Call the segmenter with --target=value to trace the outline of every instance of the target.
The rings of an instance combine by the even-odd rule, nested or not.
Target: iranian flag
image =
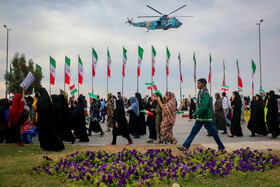
[[[145,85],[146,85],[148,90],[152,90],[152,89],[154,82],[150,82],[152,83],[145,83]]]
[[[74,95],[77,91],[76,86],[75,88],[75,84],[71,85],[73,86],[69,86],[70,91],[71,95]]]
[[[125,71],[127,60],[127,53],[126,55],[127,51],[123,46],[123,65],[122,74],[124,78],[125,76]]]
[[[252,58],[252,90],[254,90],[254,77],[256,70],[256,65],[254,61],[253,60]]]
[[[142,63],[143,55],[144,50],[139,46],[138,47],[138,59],[137,74],[139,78],[140,74],[141,64]]]
[[[97,99],[97,95],[93,94],[89,92],[88,95],[89,93],[89,98],[92,99],[94,98]]]
[[[196,84],[196,60],[195,53],[193,54],[194,68],[194,81]]]
[[[96,74],[95,70],[96,71],[97,64],[98,60],[98,56],[94,48],[92,48],[92,75],[94,78]]]
[[[112,63],[109,51],[108,47],[107,50],[107,76],[110,77],[111,73],[111,68],[110,70],[111,66],[111,62]]]
[[[140,112],[150,115],[153,115],[153,113],[147,110],[141,110]]]
[[[69,85],[70,83],[71,74],[70,61],[71,63],[70,57],[69,59],[66,55],[65,57],[65,83]]]
[[[154,76],[155,72],[155,62],[156,52],[153,46],[152,47],[152,76]]]
[[[260,94],[264,96],[265,95],[265,91],[263,90],[259,90],[259,94]]]
[[[208,55],[210,55],[209,58],[209,68],[210,66],[209,72],[208,83],[212,82],[211,81],[212,71],[211,67],[212,59],[211,54]]]
[[[78,58],[78,62],[79,60],[78,64],[79,76],[79,84],[82,84],[83,82],[83,77],[84,73],[83,64],[81,59],[79,55]]]
[[[243,90],[243,85],[242,80],[240,76],[240,72],[238,60],[237,58],[237,66],[238,80],[238,92],[242,92],[243,91],[242,88]]]
[[[55,84],[56,70],[56,62],[50,55],[50,84],[54,85]]]
[[[195,105],[197,102],[197,101],[194,97],[193,100]]]
[[[181,70],[181,59],[180,52],[178,57],[179,61],[179,66],[180,76],[180,80],[183,84],[183,80]]]
[[[229,91],[229,86],[223,85],[222,84],[221,90],[225,91]]]
[[[170,53],[168,48],[166,45],[166,74],[168,77],[169,73],[169,65],[170,57]]]

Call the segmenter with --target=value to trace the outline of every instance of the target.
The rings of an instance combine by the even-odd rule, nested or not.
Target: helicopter
[[[155,17],[159,17],[159,19],[157,20],[152,21],[136,22],[132,22],[133,18],[132,19],[126,18],[129,20],[125,23],[128,23],[130,27],[130,25],[137,27],[142,27],[147,28],[147,32],[149,32],[149,30],[154,30],[158,29],[167,30],[171,28],[178,28],[183,24],[175,17],[194,17],[192,16],[183,16],[169,17],[169,15],[185,7],[187,5],[184,5],[181,7],[173,11],[168,14],[164,14],[155,9],[148,5],[145,5],[149,8],[153,10],[163,16],[138,16],[138,18],[146,18]]]

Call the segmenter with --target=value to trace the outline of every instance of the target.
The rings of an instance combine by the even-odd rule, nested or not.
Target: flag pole
[[[108,99],[108,46],[107,48],[107,101]]]
[[[254,95],[254,76],[253,67],[252,70],[252,98]],[[253,61],[252,58],[251,61]]]
[[[166,67],[166,92],[168,92],[168,80],[167,69],[167,65]],[[166,64],[168,59],[167,51],[166,54]],[[167,50],[167,45],[166,48]],[[168,68],[169,68],[169,67],[168,66]]]
[[[137,73],[137,94],[139,90],[139,77]]]
[[[65,61],[64,74],[64,92],[65,90],[65,83],[66,79],[65,75],[66,71],[66,63]]]
[[[50,96],[51,94],[51,62],[49,65],[50,78]]]
[[[93,88],[93,68],[94,64],[93,64],[92,65],[92,95],[94,93]],[[92,63],[93,63],[93,57],[93,53],[92,54]],[[93,51],[93,47],[92,50]]]
[[[123,92],[124,80],[124,76],[122,72],[122,98],[123,96]],[[123,55],[123,64],[124,62],[124,54]],[[124,71],[124,63],[123,66],[123,70],[121,71]],[[124,50],[124,47],[123,45],[123,49]],[[123,51],[123,53],[125,52]]]
[[[151,63],[152,61],[151,66],[151,84],[153,81],[153,54],[152,45],[151,47]],[[153,88],[152,86],[151,93],[151,98],[153,94]]]
[[[209,71],[210,71],[210,96],[212,97],[212,85],[211,85],[211,82],[212,82],[212,70],[211,70],[211,62],[209,62]],[[210,52],[209,52],[209,57],[211,56]],[[211,59],[209,58],[209,59]]]
[[[78,98],[80,94],[79,93],[79,83],[80,85],[79,80],[79,54],[78,57]]]
[[[238,64],[237,65],[237,85],[239,88],[239,84],[238,75],[239,77],[238,70]],[[238,91],[239,93],[239,89],[237,89]],[[238,62],[238,58],[237,61]]]
[[[179,60],[179,64],[180,78],[180,99],[182,99],[182,92],[181,79],[181,75],[182,77],[181,72],[181,60],[180,51],[179,54],[179,58],[180,56]]]

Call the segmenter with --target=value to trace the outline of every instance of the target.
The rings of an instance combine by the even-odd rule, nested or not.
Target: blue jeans
[[[32,141],[30,134],[21,134],[21,141],[24,142],[25,140],[25,138],[28,142],[29,143],[33,142]]]
[[[188,150],[193,140],[198,133],[202,127],[204,124],[204,126],[207,130],[213,137],[218,145],[218,148],[219,150],[223,150],[225,148],[219,137],[217,132],[212,122],[204,122],[196,121],[189,136],[183,144]]]
[[[225,117],[227,125],[230,126],[231,126],[231,122],[230,121],[227,117],[229,112],[229,109],[226,109]]]

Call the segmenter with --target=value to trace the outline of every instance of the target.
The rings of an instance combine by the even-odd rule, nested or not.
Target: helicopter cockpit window
[[[160,26],[161,26],[161,21],[157,21],[157,25]]]

